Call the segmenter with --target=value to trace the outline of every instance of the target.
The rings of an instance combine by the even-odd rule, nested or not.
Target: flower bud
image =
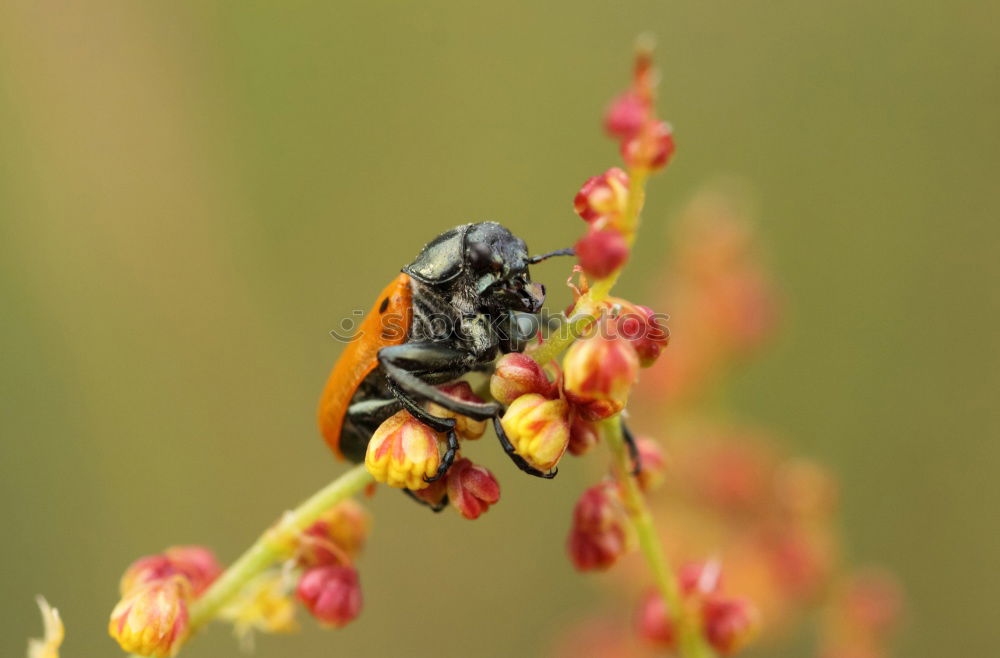
[[[516,399],[508,408],[501,421],[501,426],[514,447],[517,454],[524,458],[534,468],[545,471],[555,466],[563,455],[569,443],[569,407],[566,401],[559,399],[550,400],[539,394],[527,394]]]
[[[434,476],[441,460],[438,450],[438,434],[403,410],[392,416],[382,423],[373,435],[368,445],[365,460],[366,468],[375,480],[393,487],[417,490],[424,488],[428,485],[424,478]]]
[[[337,628],[345,625],[357,617],[362,607],[362,596],[357,571],[350,567],[329,565],[310,568],[303,573],[297,586],[296,595],[309,611],[320,623]]]
[[[607,483],[601,483],[586,490],[581,496],[574,509],[573,522],[567,542],[567,549],[574,566],[580,571],[605,570],[614,564],[628,549],[628,536],[626,530],[626,520],[614,487]]]
[[[222,574],[222,568],[212,552],[204,547],[191,545],[187,546],[170,547],[165,552],[165,556],[179,573],[187,579],[191,586],[193,596],[198,597]]]
[[[428,403],[428,411],[435,416],[445,418],[452,418],[456,419],[455,431],[461,437],[467,439],[479,439],[486,431],[486,421],[477,420],[457,414],[434,403]],[[451,397],[464,402],[481,403],[486,402],[474,393],[468,382],[464,381],[460,381],[438,387],[442,392]]]
[[[607,218],[613,221],[623,214],[627,206],[629,189],[629,180],[627,174],[618,167],[607,170],[602,175],[589,178],[583,185],[574,199],[574,209],[581,218],[588,222],[594,222],[599,219]]]
[[[615,300],[623,304],[623,311],[615,320],[613,324],[613,333],[629,341],[639,357],[641,367],[645,368],[654,364],[662,351],[669,343],[670,334],[665,322],[665,316],[658,315],[650,308],[629,303],[622,300]]]
[[[636,443],[641,468],[637,477],[640,488],[645,492],[653,491],[661,485],[665,479],[666,459],[659,443],[655,440],[645,437],[638,437]]]
[[[625,264],[629,254],[629,248],[624,236],[615,228],[596,229],[592,227],[575,245],[575,251],[580,265],[586,274],[596,279],[601,279],[608,276]]]
[[[681,591],[685,596],[713,594],[719,591],[721,584],[721,566],[717,559],[685,563],[678,571],[678,580]]]
[[[412,492],[415,497],[429,506],[435,509],[442,509],[447,503],[447,477],[433,481],[426,487],[417,491]],[[449,475],[454,467],[454,466],[449,470]]]
[[[131,564],[126,570],[119,583],[119,590],[121,595],[125,596],[139,587],[155,581],[162,581],[177,575],[177,571],[169,558],[163,554],[157,554],[140,558]]]
[[[366,541],[370,525],[370,517],[365,508],[352,499],[347,499],[335,505],[322,514],[319,519],[303,532],[298,539],[298,552],[297,557],[299,564],[307,567],[334,564],[345,564],[357,556]]]
[[[653,121],[645,124],[639,132],[622,142],[620,150],[622,157],[629,167],[655,170],[664,167],[676,149],[670,125],[662,121]]]
[[[601,420],[620,412],[626,404],[631,388],[638,376],[639,361],[636,352],[628,342],[620,338],[596,335],[576,341],[569,349],[564,360],[564,390],[570,402],[574,404],[582,417],[589,421]]]
[[[138,585],[118,603],[112,612],[109,624],[109,632],[125,652],[160,658],[175,655],[185,640],[188,632],[187,586],[182,577],[176,576],[163,580],[154,581]]]
[[[626,140],[639,132],[649,116],[649,105],[640,95],[630,91],[622,94],[613,100],[606,112],[604,119],[604,126],[607,133],[611,136]]]
[[[759,624],[758,612],[750,602],[743,599],[714,596],[705,601],[702,610],[705,637],[713,648],[722,655],[730,655],[739,651],[751,641],[758,630]]]
[[[477,518],[500,499],[500,487],[492,473],[484,467],[476,465],[468,459],[462,458],[455,461],[448,473],[447,480],[447,493],[450,501],[457,511],[466,519],[473,520]]]
[[[497,361],[494,373],[490,380],[490,393],[500,404],[509,405],[522,396],[530,393],[537,394],[547,397],[553,397],[553,386],[541,367],[535,360],[525,354],[517,353],[510,353],[503,356]]]
[[[636,624],[637,633],[645,641],[659,648],[672,649],[676,646],[676,625],[665,604],[661,595],[655,590],[650,590],[643,597],[640,602],[637,613]]]
[[[568,448],[569,452],[575,456],[580,456],[589,451],[591,447],[597,443],[599,439],[599,434],[594,424],[583,419],[579,415],[575,415],[571,424],[570,432],[570,436]]]

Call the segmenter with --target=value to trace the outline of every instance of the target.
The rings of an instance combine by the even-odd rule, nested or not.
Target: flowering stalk
[[[242,555],[193,603],[190,613],[190,628],[195,630],[212,620],[223,606],[231,600],[250,581],[271,566],[288,557],[296,537],[316,521],[327,510],[338,503],[353,496],[374,481],[362,463],[343,474],[295,508],[284,515],[278,524],[268,530]]]

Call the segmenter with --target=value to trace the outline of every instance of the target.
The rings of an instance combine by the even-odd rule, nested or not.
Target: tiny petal
[[[44,629],[44,636],[40,639],[30,638],[28,649],[28,658],[59,658],[59,650],[65,635],[64,627],[57,609],[53,608],[43,596],[38,596],[36,600],[42,616]]]
[[[715,596],[705,600],[702,611],[705,637],[714,649],[724,655],[730,655],[741,650],[753,639],[759,627],[759,616],[755,607],[748,600]]]
[[[625,264],[629,254],[629,248],[624,236],[616,228],[592,229],[576,243],[575,250],[580,265],[587,275],[596,279],[605,278]]]
[[[490,471],[484,467],[476,465],[468,459],[463,458],[456,461],[448,472],[447,479],[447,493],[450,501],[463,517],[472,520],[477,518],[500,499],[500,488],[498,482]]]
[[[490,381],[490,393],[500,404],[509,405],[523,395],[531,393],[537,394],[547,397],[553,397],[554,387],[539,364],[532,358],[524,354],[513,352],[503,356],[497,361],[495,369]]]
[[[562,399],[550,400],[539,394],[527,394],[516,399],[508,408],[501,421],[501,426],[517,452],[521,456],[532,466],[540,470],[548,470],[556,465],[564,453],[569,443],[569,405]]]
[[[636,93],[630,91],[622,94],[613,100],[604,117],[604,127],[608,134],[614,137],[625,139],[629,138],[637,134],[649,117],[650,112],[649,103]]]
[[[622,142],[620,151],[622,157],[629,167],[653,170],[659,169],[665,166],[674,152],[675,146],[672,130],[668,123],[661,121],[653,121],[644,125],[640,131]]]
[[[479,421],[457,414],[434,403],[428,403],[428,410],[431,414],[439,417],[456,419],[455,432],[461,437],[467,439],[477,439],[482,437],[486,429],[486,421]],[[463,402],[484,403],[485,401],[473,392],[468,382],[464,381],[460,381],[437,387],[447,395]]]
[[[179,575],[163,581],[154,581],[138,586],[121,600],[112,612],[109,624],[109,633],[119,644],[124,651],[144,656],[166,657],[175,655],[187,637],[188,629],[187,586]]]
[[[594,421],[609,417],[621,411],[627,402],[632,386],[638,377],[639,361],[636,352],[628,342],[618,337],[594,336],[576,341],[569,349],[564,360],[564,390],[569,400],[585,420]]]
[[[574,209],[581,218],[588,222],[594,222],[602,218],[613,221],[623,214],[627,206],[629,189],[629,180],[627,174],[621,169],[616,167],[608,170],[599,176],[590,177],[583,185],[574,199]]]
[[[359,615],[363,601],[357,571],[351,567],[339,566],[321,566],[307,569],[300,578],[296,593],[299,599],[316,619],[325,625],[337,628],[344,626]]]
[[[637,613],[636,622],[637,633],[645,641],[659,648],[672,649],[676,646],[676,625],[665,604],[661,595],[655,590],[650,590],[643,597],[640,602]]]
[[[382,423],[376,431],[368,444],[365,461],[366,467],[375,480],[396,488],[423,489],[428,485],[424,478],[435,474],[440,461],[438,449],[438,434],[414,418],[407,411],[401,411]]]

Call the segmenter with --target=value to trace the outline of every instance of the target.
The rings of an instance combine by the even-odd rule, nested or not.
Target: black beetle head
[[[544,287],[530,281],[528,267],[530,260],[525,242],[497,223],[484,222],[463,225],[445,232],[426,245],[414,262],[403,268],[404,272],[421,282],[436,287],[463,286],[478,298],[481,311],[495,313],[513,310],[534,313],[540,311],[544,298]]]

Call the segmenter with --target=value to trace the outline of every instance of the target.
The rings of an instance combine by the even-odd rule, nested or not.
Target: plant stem
[[[321,514],[334,505],[354,495],[374,480],[362,463],[343,474],[307,499],[296,508],[286,513],[276,525],[264,532],[252,546],[245,552],[193,603],[190,613],[190,625],[192,630],[196,630],[214,618],[220,609],[227,603],[252,579],[266,569],[289,555],[296,536],[315,522]]]
[[[625,509],[636,532],[641,551],[653,575],[658,589],[671,615],[677,622],[679,655],[683,658],[711,658],[714,654],[701,636],[696,615],[685,606],[676,575],[666,557],[637,479],[631,474],[632,467],[621,427],[621,418],[616,415],[601,422],[601,433],[612,455]]]

